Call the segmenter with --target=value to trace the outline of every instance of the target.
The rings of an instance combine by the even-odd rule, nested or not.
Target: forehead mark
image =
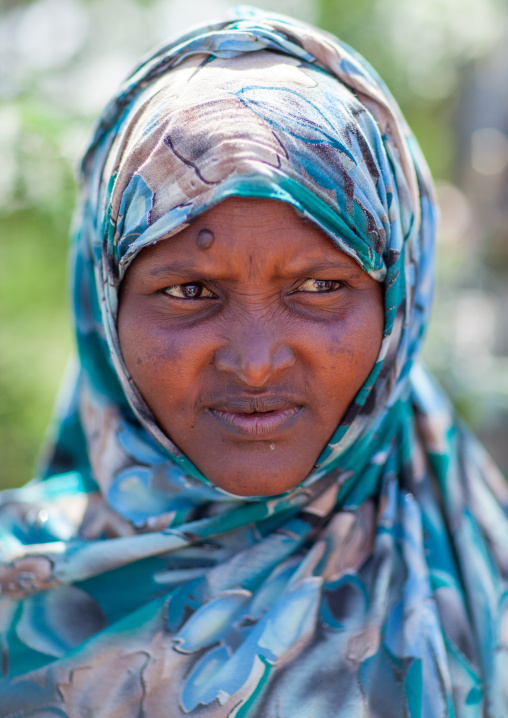
[[[197,239],[197,244],[200,249],[208,249],[212,244],[214,240],[214,235],[209,229],[203,228],[198,232]]]

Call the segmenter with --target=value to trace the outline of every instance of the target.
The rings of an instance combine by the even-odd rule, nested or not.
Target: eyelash
[[[326,289],[322,291],[303,290],[309,293],[330,293],[336,291],[344,286],[344,283],[338,280],[326,280],[320,279],[308,278],[294,291],[302,291],[302,288],[307,282],[314,282],[316,283],[337,285]]]
[[[188,282],[190,283],[179,284],[164,288],[162,291],[163,293],[175,298],[187,300],[209,298],[214,298],[217,296],[205,287],[202,283],[198,282]],[[197,287],[200,293],[199,296],[175,296],[175,294],[171,294],[169,290],[177,290],[192,287]],[[209,292],[208,296],[202,297],[201,294],[202,290]]]
[[[190,282],[171,286],[163,289],[163,293],[174,298],[186,300],[194,300],[201,299],[216,298],[216,295],[205,287],[201,282]],[[344,283],[338,280],[327,280],[308,278],[297,288],[289,293],[292,294],[302,291],[306,293],[323,294],[330,293],[338,290],[344,286]],[[302,290],[302,287],[309,282],[313,282],[333,285],[329,288],[327,288],[322,291]],[[182,291],[182,290],[195,287],[198,289],[199,296],[178,296],[170,293],[170,290]],[[202,296],[203,291],[209,292],[207,296]]]
[[[194,300],[201,299],[216,298],[216,295],[205,287],[201,282],[190,282],[171,286],[163,289],[163,293],[174,298],[186,300]],[[297,288],[289,293],[292,294],[299,292],[322,294],[330,293],[338,290],[344,286],[344,283],[338,280],[327,280],[308,278]],[[309,282],[319,283],[322,285],[333,285],[327,288],[322,291],[304,290],[301,288]],[[181,291],[193,287],[197,288],[199,295],[195,296],[190,295],[184,296],[178,296],[169,292],[172,290]],[[202,296],[203,291],[209,292],[206,296]]]

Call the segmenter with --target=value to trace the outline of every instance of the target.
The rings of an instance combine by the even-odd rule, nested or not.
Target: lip
[[[302,409],[301,405],[274,397],[257,398],[235,398],[218,406],[210,407],[209,411],[222,425],[240,435],[258,438],[268,438],[286,430]]]

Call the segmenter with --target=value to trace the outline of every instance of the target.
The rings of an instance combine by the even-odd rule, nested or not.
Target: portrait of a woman
[[[200,718],[506,718],[508,710],[508,486],[479,443],[457,419],[446,397],[418,360],[432,302],[436,213],[432,180],[420,150],[387,87],[362,57],[331,35],[303,23],[243,7],[234,17],[181,34],[140,63],[105,109],[82,163],[81,194],[72,240],[72,291],[78,362],[64,389],[57,431],[43,473],[25,487],[0,493],[0,717]]]

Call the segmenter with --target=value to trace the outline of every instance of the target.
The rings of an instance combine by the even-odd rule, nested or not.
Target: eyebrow
[[[364,271],[360,265],[353,258],[348,256],[349,261],[343,260],[340,256],[335,260],[325,260],[312,264],[300,265],[300,266],[295,263],[292,267],[290,264],[287,268],[289,272],[296,274],[309,274],[313,272],[328,271],[326,270],[337,271],[346,271],[354,273]]]
[[[325,260],[311,264],[297,264],[295,260],[294,265],[286,265],[285,270],[282,276],[291,276],[295,275],[304,276],[313,276],[313,273],[325,271],[336,271],[347,272],[350,274],[357,274],[365,270],[352,258],[347,258],[355,263],[343,260],[339,255],[336,260]],[[187,275],[191,277],[209,273],[194,264],[186,262],[175,262],[170,264],[158,265],[148,270],[148,275],[153,278],[173,275],[178,276]]]
[[[183,274],[187,274],[191,275],[200,274],[201,272],[195,265],[182,262],[174,262],[174,263],[163,265],[158,265],[148,270],[148,276],[153,277],[164,276],[173,274],[178,275]]]

